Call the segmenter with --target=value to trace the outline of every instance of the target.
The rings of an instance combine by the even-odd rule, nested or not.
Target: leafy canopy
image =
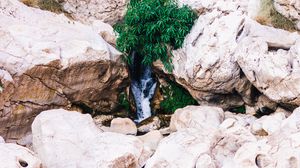
[[[172,58],[171,50],[180,48],[181,47],[185,37],[189,32],[197,16],[188,6],[178,7],[174,0],[131,0],[123,23],[117,24],[114,29],[120,34],[117,40],[117,48],[124,53],[126,59],[129,64],[131,63],[130,52],[137,51],[143,58],[142,64],[150,65],[157,60],[161,60],[167,70],[172,71],[171,56]]]

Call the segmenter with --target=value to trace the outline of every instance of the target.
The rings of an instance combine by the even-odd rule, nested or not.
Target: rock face
[[[124,85],[128,76],[125,66],[118,61],[120,53],[106,42],[90,27],[77,22],[72,21],[62,15],[57,15],[49,12],[27,7],[16,0],[2,0],[0,4],[0,75],[1,82],[0,105],[0,135],[7,139],[16,140],[23,136],[30,131],[30,125],[36,115],[43,110],[62,107],[67,108],[73,105],[85,108],[89,107],[95,110],[103,112],[110,112],[116,105],[118,92]]]
[[[11,144],[7,143],[8,144],[2,143],[0,143],[0,152],[1,168],[20,168],[24,167],[29,168],[41,168],[42,165],[40,160],[34,155],[34,153],[26,148],[23,147],[15,144]]]
[[[93,167],[97,167],[102,168],[111,167],[115,168],[120,167],[128,167],[132,168],[141,167],[149,156],[149,153],[144,148],[143,142],[136,137],[115,133],[103,132],[98,129],[94,123],[90,115],[86,114],[81,114],[76,112],[72,112],[60,109],[56,109],[43,112],[36,117],[32,125],[33,141],[33,146],[38,156],[42,161],[43,165],[50,168],[54,167],[57,168],[71,168],[76,167],[80,168]]]
[[[249,19],[245,23],[244,31],[241,35],[240,42],[235,54],[239,65],[248,79],[256,88],[270,99],[278,103],[282,103],[296,106],[300,105],[300,62],[299,64],[300,56],[300,36],[296,33],[292,33],[282,30],[260,25],[260,24]]]
[[[296,22],[297,26],[297,29],[300,30],[300,2],[296,0],[274,0],[274,6],[277,11],[287,18],[288,18],[293,21]]]
[[[186,0],[180,0],[179,4],[183,5],[186,4],[197,10],[200,15],[191,31],[187,36],[181,49],[173,51],[174,58],[173,59],[174,69],[172,73],[169,73],[164,70],[159,61],[155,63],[156,71],[174,80],[186,88],[197,101],[201,104],[206,104],[215,105],[227,109],[231,107],[236,107],[245,104],[251,106],[256,106],[258,98],[262,93],[270,99],[269,104],[276,110],[277,106],[276,103],[295,106],[299,106],[299,71],[299,35],[271,27],[263,26],[253,20],[257,14],[260,8],[260,1],[256,0],[247,1],[223,0],[200,1]],[[287,4],[284,10],[290,12],[299,17],[299,3],[291,0],[278,0],[274,3]]]
[[[245,97],[249,96],[244,93],[251,85],[242,79],[240,75],[240,69],[233,56],[237,45],[236,39],[239,34],[239,31],[242,29],[244,20],[247,13],[247,5],[248,1],[226,1],[222,0],[204,1],[180,0],[179,4],[186,4],[199,11],[201,15],[195,23],[189,35],[186,37],[182,48],[175,51],[173,51],[174,58],[173,59],[174,69],[171,75],[174,76],[176,81],[185,87],[200,104],[216,104],[222,107],[227,108],[233,105],[236,106],[243,104],[243,102],[239,94],[233,94],[237,91]],[[160,64],[156,64],[157,69],[161,69]]]
[[[71,16],[75,19],[85,23],[90,23],[94,21],[95,20],[100,20],[106,23],[108,23],[112,25],[121,20],[125,14],[126,8],[126,6],[129,1],[130,0],[91,0],[87,1],[71,0],[61,0],[62,4],[65,11],[71,14]]]

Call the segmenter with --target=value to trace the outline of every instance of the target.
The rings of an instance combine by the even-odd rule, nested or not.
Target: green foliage
[[[176,3],[171,0],[131,0],[123,23],[120,23],[114,26],[119,35],[117,42],[117,48],[125,54],[125,58],[128,63],[131,63],[129,55],[131,51],[137,51],[143,58],[143,64],[150,65],[157,60],[161,60],[167,70],[172,71],[171,56],[172,58],[171,50],[180,48],[181,47],[185,37],[189,32],[197,16],[188,6],[178,7]]]
[[[230,112],[237,113],[245,114],[246,113],[246,109],[244,105],[242,106],[241,106],[229,109]]]
[[[186,107],[184,106],[191,105],[196,105],[198,104],[196,100],[190,95],[188,91],[185,90],[185,89],[170,81],[168,81],[168,85],[164,87],[162,87],[162,93],[164,97],[164,99],[160,104],[161,110],[165,112],[172,113],[174,113],[176,109]]]
[[[119,101],[119,105],[124,109],[128,111],[130,111],[130,104],[127,96],[125,92],[121,92],[123,93],[120,93],[118,103]]]

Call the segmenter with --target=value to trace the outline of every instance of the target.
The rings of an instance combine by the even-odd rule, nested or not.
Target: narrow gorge
[[[0,168],[202,168],[293,168],[300,167],[300,30],[300,2],[292,0],[117,0],[0,0]]]

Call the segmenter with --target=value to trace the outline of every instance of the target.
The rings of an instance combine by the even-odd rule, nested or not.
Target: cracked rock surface
[[[7,140],[16,140],[23,136],[30,131],[30,126],[35,116],[39,113],[44,110],[55,108],[68,108],[72,105],[85,106],[101,112],[109,112],[115,107],[119,90],[125,86],[128,75],[125,66],[119,62],[120,53],[106,42],[90,27],[70,20],[63,15],[59,15],[38,9],[30,8],[15,0],[4,0],[0,2],[0,77],[1,81],[0,104],[0,135]]]
[[[100,20],[104,22],[112,25],[116,23],[121,20],[124,16],[126,11],[126,6],[129,1],[130,0],[90,0],[86,1],[78,0],[61,0],[64,10],[71,14],[72,17],[76,20],[80,21],[84,23],[91,23],[96,20]]]
[[[261,25],[252,19],[257,13],[257,0],[246,1],[226,0],[199,1],[187,0],[179,0],[180,5],[186,4],[197,10],[200,15],[190,32],[186,37],[184,42],[182,48],[173,51],[173,59],[174,69],[172,73],[166,72],[159,61],[155,63],[156,71],[166,77],[173,79],[187,89],[200,105],[207,104],[217,106],[227,109],[245,104],[251,106],[258,106],[258,99],[262,94],[266,96],[270,99],[270,103],[279,103],[290,106],[294,108],[300,105],[299,97],[300,91],[299,63],[300,59],[299,44],[300,37],[295,31],[294,33],[271,27]],[[297,1],[291,1],[290,5],[299,6]]]

